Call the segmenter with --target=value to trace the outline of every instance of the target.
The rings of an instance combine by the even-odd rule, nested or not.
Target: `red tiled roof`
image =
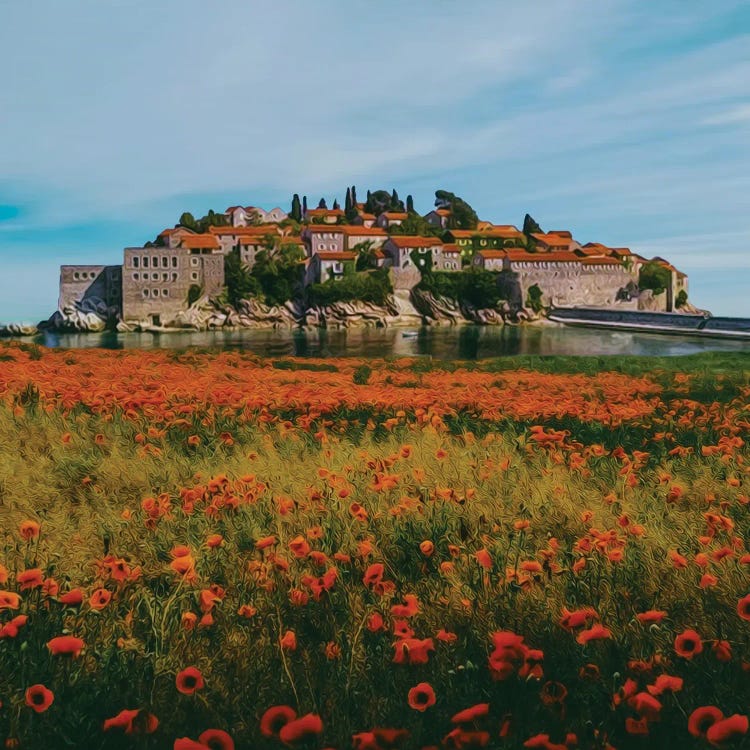
[[[492,237],[507,239],[517,239],[525,236],[518,229],[509,225],[507,226],[494,226],[488,229],[460,230],[459,229],[449,230],[451,235],[455,238]]]
[[[343,251],[321,251],[314,253],[322,260],[331,260],[335,261],[354,260],[357,258],[357,254],[353,252]]]
[[[439,238],[435,237],[409,236],[399,235],[392,235],[389,240],[389,241],[394,243],[399,249],[408,248],[419,248],[439,246],[443,244]]]
[[[262,224],[257,225],[233,227],[227,226],[215,226],[209,227],[209,233],[218,236],[229,236],[234,235],[239,236],[271,234],[279,233],[277,224]]]
[[[581,262],[581,258],[571,252],[567,252],[563,251],[552,254],[544,253],[545,254],[531,253],[523,250],[519,251],[513,251],[509,250],[507,252],[510,262]]]
[[[365,211],[358,211],[358,216],[364,220],[373,220],[373,221],[377,218],[374,214],[363,212]]]
[[[314,224],[316,225],[309,225],[303,230],[312,233],[326,233],[330,232],[338,234],[344,234],[344,226],[338,225]]]
[[[497,259],[504,259],[508,257],[507,253],[503,250],[493,249],[487,250],[482,250],[478,252],[479,256],[486,260]]]
[[[211,234],[195,234],[193,235],[187,235],[180,240],[180,246],[189,249],[220,249],[221,246],[217,238]]]
[[[357,225],[344,225],[339,228],[348,236],[373,236],[383,237],[387,236],[385,230],[379,227],[365,227]]]
[[[548,233],[532,233],[532,237],[539,242],[555,247],[569,247],[573,241],[572,238],[567,238],[556,234]]]
[[[166,236],[170,236],[177,232],[183,232],[191,234],[195,234],[194,231],[186,227],[178,226],[179,227],[169,228],[164,230],[158,235],[159,237]]]
[[[460,248],[454,243],[443,244],[443,252],[446,254],[456,253],[460,253]]]
[[[308,216],[318,217],[325,216],[342,216],[346,213],[340,209],[317,209],[308,209],[305,215]]]
[[[611,257],[586,257],[580,259],[580,262],[585,265],[614,265],[618,266],[622,264],[615,258]]]
[[[408,217],[408,213],[404,212],[383,212],[379,215],[385,216],[388,220],[404,220]]]
[[[567,230],[550,230],[546,233],[549,235],[556,235],[568,239],[572,239],[572,233]]]

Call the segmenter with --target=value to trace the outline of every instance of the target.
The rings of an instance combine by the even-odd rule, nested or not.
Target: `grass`
[[[726,717],[747,714],[750,625],[738,605],[748,593],[748,429],[750,392],[748,357],[739,353],[653,360],[534,358],[443,364],[427,360],[265,360],[240,352],[39,352],[13,345],[0,348],[0,507],[4,524],[0,546],[0,589],[21,597],[17,610],[0,602],[0,629],[20,615],[29,618],[0,637],[0,736],[23,747],[194,747],[178,741],[213,728],[227,732],[237,748],[392,748],[380,729],[404,729],[401,747],[572,747],[571,733],[579,748],[712,747],[706,738],[691,735],[687,719],[701,706],[717,706]],[[261,733],[265,710],[280,705],[321,718],[322,732],[295,740]],[[45,644],[66,633],[85,642],[78,658],[53,655]],[[39,683],[55,694],[50,707],[38,713],[26,703],[26,689]],[[178,673],[192,666],[199,670],[206,685],[191,696],[178,691]],[[424,682],[434,690],[435,703],[423,711],[410,707],[409,692]],[[698,632],[703,651],[689,658],[674,642],[686,629]],[[488,714],[464,725],[450,722],[455,713],[488,702]],[[748,746],[740,718],[718,727],[735,735],[732,747]],[[132,723],[103,730],[124,708],[141,711]],[[680,678],[681,688],[659,692],[659,675]],[[649,625],[635,617],[653,610],[666,613]],[[65,604],[65,592],[81,589],[82,604]],[[524,643],[502,647],[508,631]],[[580,613],[581,623],[568,623],[569,611]],[[111,598],[99,608],[102,588]]]

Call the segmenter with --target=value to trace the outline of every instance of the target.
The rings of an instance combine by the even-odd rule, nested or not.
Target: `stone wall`
[[[611,264],[592,265],[570,262],[549,262],[539,263],[512,263],[512,270],[517,274],[524,302],[527,298],[529,288],[536,285],[542,290],[542,303],[546,306],[572,307],[577,306],[630,308],[637,309],[637,299],[626,300],[621,298],[622,291],[635,279],[623,266]]]
[[[120,314],[122,303],[122,279],[121,266],[87,265],[61,265],[58,310],[73,309],[84,300],[100,300]]]

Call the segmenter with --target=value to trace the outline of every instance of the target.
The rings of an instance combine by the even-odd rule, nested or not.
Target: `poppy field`
[[[344,749],[439,748],[749,748],[750,698],[750,357],[740,354],[675,364],[547,360],[438,363],[427,360],[268,360],[240,351],[66,351],[10,343],[0,347],[0,737],[6,748]]]

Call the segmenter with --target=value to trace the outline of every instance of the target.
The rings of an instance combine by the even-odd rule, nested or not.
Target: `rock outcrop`
[[[47,321],[39,324],[39,328],[63,332],[101,332],[109,328],[115,328],[117,324],[117,310],[108,306],[105,301],[95,297],[91,297],[78,301],[74,305],[65,307],[61,310],[56,311]]]
[[[37,326],[26,324],[11,323],[4,325],[0,324],[0,338],[22,337],[33,336],[39,332]]]

